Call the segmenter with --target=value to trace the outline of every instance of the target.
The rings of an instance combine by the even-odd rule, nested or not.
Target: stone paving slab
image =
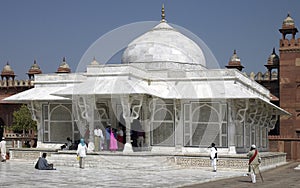
[[[298,164],[299,166],[299,162],[295,161],[289,161],[289,162],[281,166],[279,166],[274,169],[267,170],[262,172],[263,182],[259,175],[258,177],[257,175],[257,180],[256,184],[253,184],[249,176],[224,179],[220,181],[211,181],[206,183],[190,185],[191,186],[182,186],[185,188],[241,188],[299,188],[300,186],[300,171],[294,169]]]
[[[117,163],[107,158],[105,159],[111,162],[112,168],[108,168],[106,165],[102,168],[88,168],[82,169],[72,166],[57,166],[57,170],[45,171],[35,170],[33,161],[17,160],[9,160],[4,163],[0,163],[0,172],[1,187],[12,187],[16,186],[27,187],[83,187],[137,187],[179,187],[192,184],[233,177],[242,176],[246,172],[240,171],[232,171],[220,170],[217,172],[212,172],[210,168],[192,169],[194,168],[182,168],[162,162],[165,161],[165,157],[151,159],[154,161],[147,161],[124,156],[122,162]],[[157,164],[152,162],[158,160]]]

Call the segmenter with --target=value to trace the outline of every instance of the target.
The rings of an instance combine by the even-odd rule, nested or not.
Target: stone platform
[[[86,161],[86,165],[91,168],[96,167],[106,167],[110,165],[110,163],[122,164],[125,158],[130,159],[136,158],[144,161],[149,164],[154,163],[153,159],[157,157],[162,158],[164,163],[172,164],[181,168],[208,168],[211,166],[208,154],[193,153],[187,154],[156,153],[150,152],[142,152],[124,153],[120,151],[118,152],[102,151],[100,152],[89,152]],[[78,166],[78,162],[76,159],[76,151],[72,150],[38,149],[40,148],[9,148],[11,159],[19,159],[26,160],[30,162],[34,163],[42,153],[46,152],[48,161],[57,165],[58,166]],[[245,171],[245,169],[248,169],[248,160],[245,154],[230,154],[232,155],[219,154],[219,157],[217,165],[219,169],[232,169]],[[286,154],[278,152],[260,152],[262,160],[261,167],[262,170],[272,168],[286,163]]]

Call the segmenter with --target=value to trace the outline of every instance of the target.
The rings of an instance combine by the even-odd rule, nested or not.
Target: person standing
[[[107,126],[105,130],[105,141],[106,141],[105,145],[105,149],[108,150],[109,150],[110,145],[110,141],[111,133],[110,135],[111,131],[111,127],[109,126]]]
[[[99,140],[99,151],[102,151],[103,149],[104,141],[104,137],[103,132],[99,127],[98,130],[98,134],[100,139]]]
[[[99,136],[98,132],[99,134],[98,129],[97,127],[94,131],[94,138],[95,152],[99,151],[100,145],[100,134]]]
[[[79,156],[79,168],[82,168],[83,170],[84,166],[84,158],[85,158],[87,153],[87,149],[88,149],[85,143],[83,137],[81,140],[80,138],[80,143],[78,145],[77,152],[77,156]]]
[[[249,159],[249,169],[248,171],[250,174],[251,179],[252,183],[256,183],[256,174],[259,174],[259,166],[261,162],[260,154],[259,154],[258,150],[257,150],[255,145],[252,145],[249,152],[248,152],[247,156]]]
[[[6,162],[6,144],[5,137],[2,137],[2,139],[0,143],[1,157],[1,162]]]
[[[145,133],[141,128],[137,133],[137,145],[139,149],[139,151],[142,151],[144,146],[144,143]]]
[[[110,140],[110,145],[109,149],[112,151],[116,151],[118,149],[117,142],[116,138],[115,137],[113,129],[111,127]]]
[[[213,172],[216,172],[217,170],[217,148],[215,147],[215,143],[212,143],[210,149],[210,156],[211,164],[213,168]]]
[[[122,150],[123,149],[123,145],[124,139],[123,140],[124,134],[121,126],[119,126],[117,133],[118,149]]]
[[[95,141],[94,139],[95,145],[94,143],[95,147],[95,151],[99,151],[103,150],[103,148],[104,138],[103,133],[102,131],[99,127],[94,130],[94,135]]]

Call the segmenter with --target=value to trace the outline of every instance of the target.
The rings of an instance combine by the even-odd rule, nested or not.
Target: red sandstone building
[[[256,73],[250,73],[250,78],[254,79],[265,87],[270,90],[271,96],[271,102],[276,105],[277,105],[291,113],[291,116],[283,116],[277,123],[274,129],[269,132],[269,143],[270,151],[278,151],[287,153],[287,159],[291,159],[293,160],[300,159],[300,38],[296,39],[296,34],[298,31],[293,20],[289,14],[283,22],[282,27],[279,31],[282,35],[280,42],[279,49],[280,55],[278,56],[275,52],[275,48],[269,57],[266,65],[267,71],[264,73],[260,72]],[[241,71],[244,67],[242,66],[239,58],[234,50],[234,53],[226,67],[229,68],[235,68]]]
[[[2,100],[2,99],[29,89],[33,87],[33,82],[35,73],[36,74],[41,74],[42,72],[39,66],[36,62],[36,60],[35,59],[33,64],[28,71],[27,74],[29,78],[28,80],[15,80],[16,75],[15,74],[12,68],[9,63],[6,64],[2,70],[1,74],[0,89],[0,139],[4,136],[12,137],[16,137],[16,134],[7,134],[11,131],[5,129],[6,126],[11,126],[13,122],[13,112],[19,109],[22,104],[8,103]],[[63,60],[56,72],[57,73],[67,73],[71,72],[71,71],[67,63],[66,62],[64,57]],[[34,135],[30,135],[31,138]],[[21,136],[24,137],[24,135]]]
[[[32,80],[33,76],[31,73],[33,69],[31,68],[28,73],[28,75],[30,79],[28,80],[15,80],[15,74],[8,62],[4,67],[1,73],[0,90],[0,137],[2,138],[6,126],[12,125],[13,119],[13,113],[16,109],[17,111],[21,105],[22,104],[13,104],[7,103],[4,101],[2,99],[20,92],[24,91],[33,87]],[[32,67],[36,66],[36,61],[35,63]]]
[[[280,119],[280,126],[281,126],[279,138],[274,138],[278,151],[283,151],[287,153],[287,158],[296,159],[300,159],[300,38],[296,39],[296,34],[298,31],[296,27],[293,19],[288,15],[284,21],[281,29],[278,30],[282,33],[282,37],[280,40],[280,49],[279,47],[280,55],[279,77],[280,79],[280,106],[284,109],[290,112],[293,115],[290,117],[284,117]],[[291,38],[287,38],[288,35]]]

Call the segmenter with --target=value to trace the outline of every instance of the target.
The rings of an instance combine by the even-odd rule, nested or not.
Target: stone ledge
[[[40,158],[41,154],[45,152],[49,156],[51,156],[52,153],[57,153],[57,150],[53,149],[34,148],[33,148],[9,148],[10,158],[13,159],[19,159],[32,160],[36,160],[39,156]]]
[[[200,156],[192,155],[188,156],[184,155],[174,155],[176,156],[171,156],[167,159],[172,163],[173,163],[182,167],[194,168],[203,167],[209,167],[211,166],[211,162],[208,156]],[[247,169],[248,167],[248,159],[245,154],[238,154],[234,155],[220,155],[217,164],[218,168],[242,169]],[[261,153],[262,162],[261,164],[261,168],[269,168],[269,167],[281,165],[286,163],[286,154],[284,153],[267,152],[265,153]]]

